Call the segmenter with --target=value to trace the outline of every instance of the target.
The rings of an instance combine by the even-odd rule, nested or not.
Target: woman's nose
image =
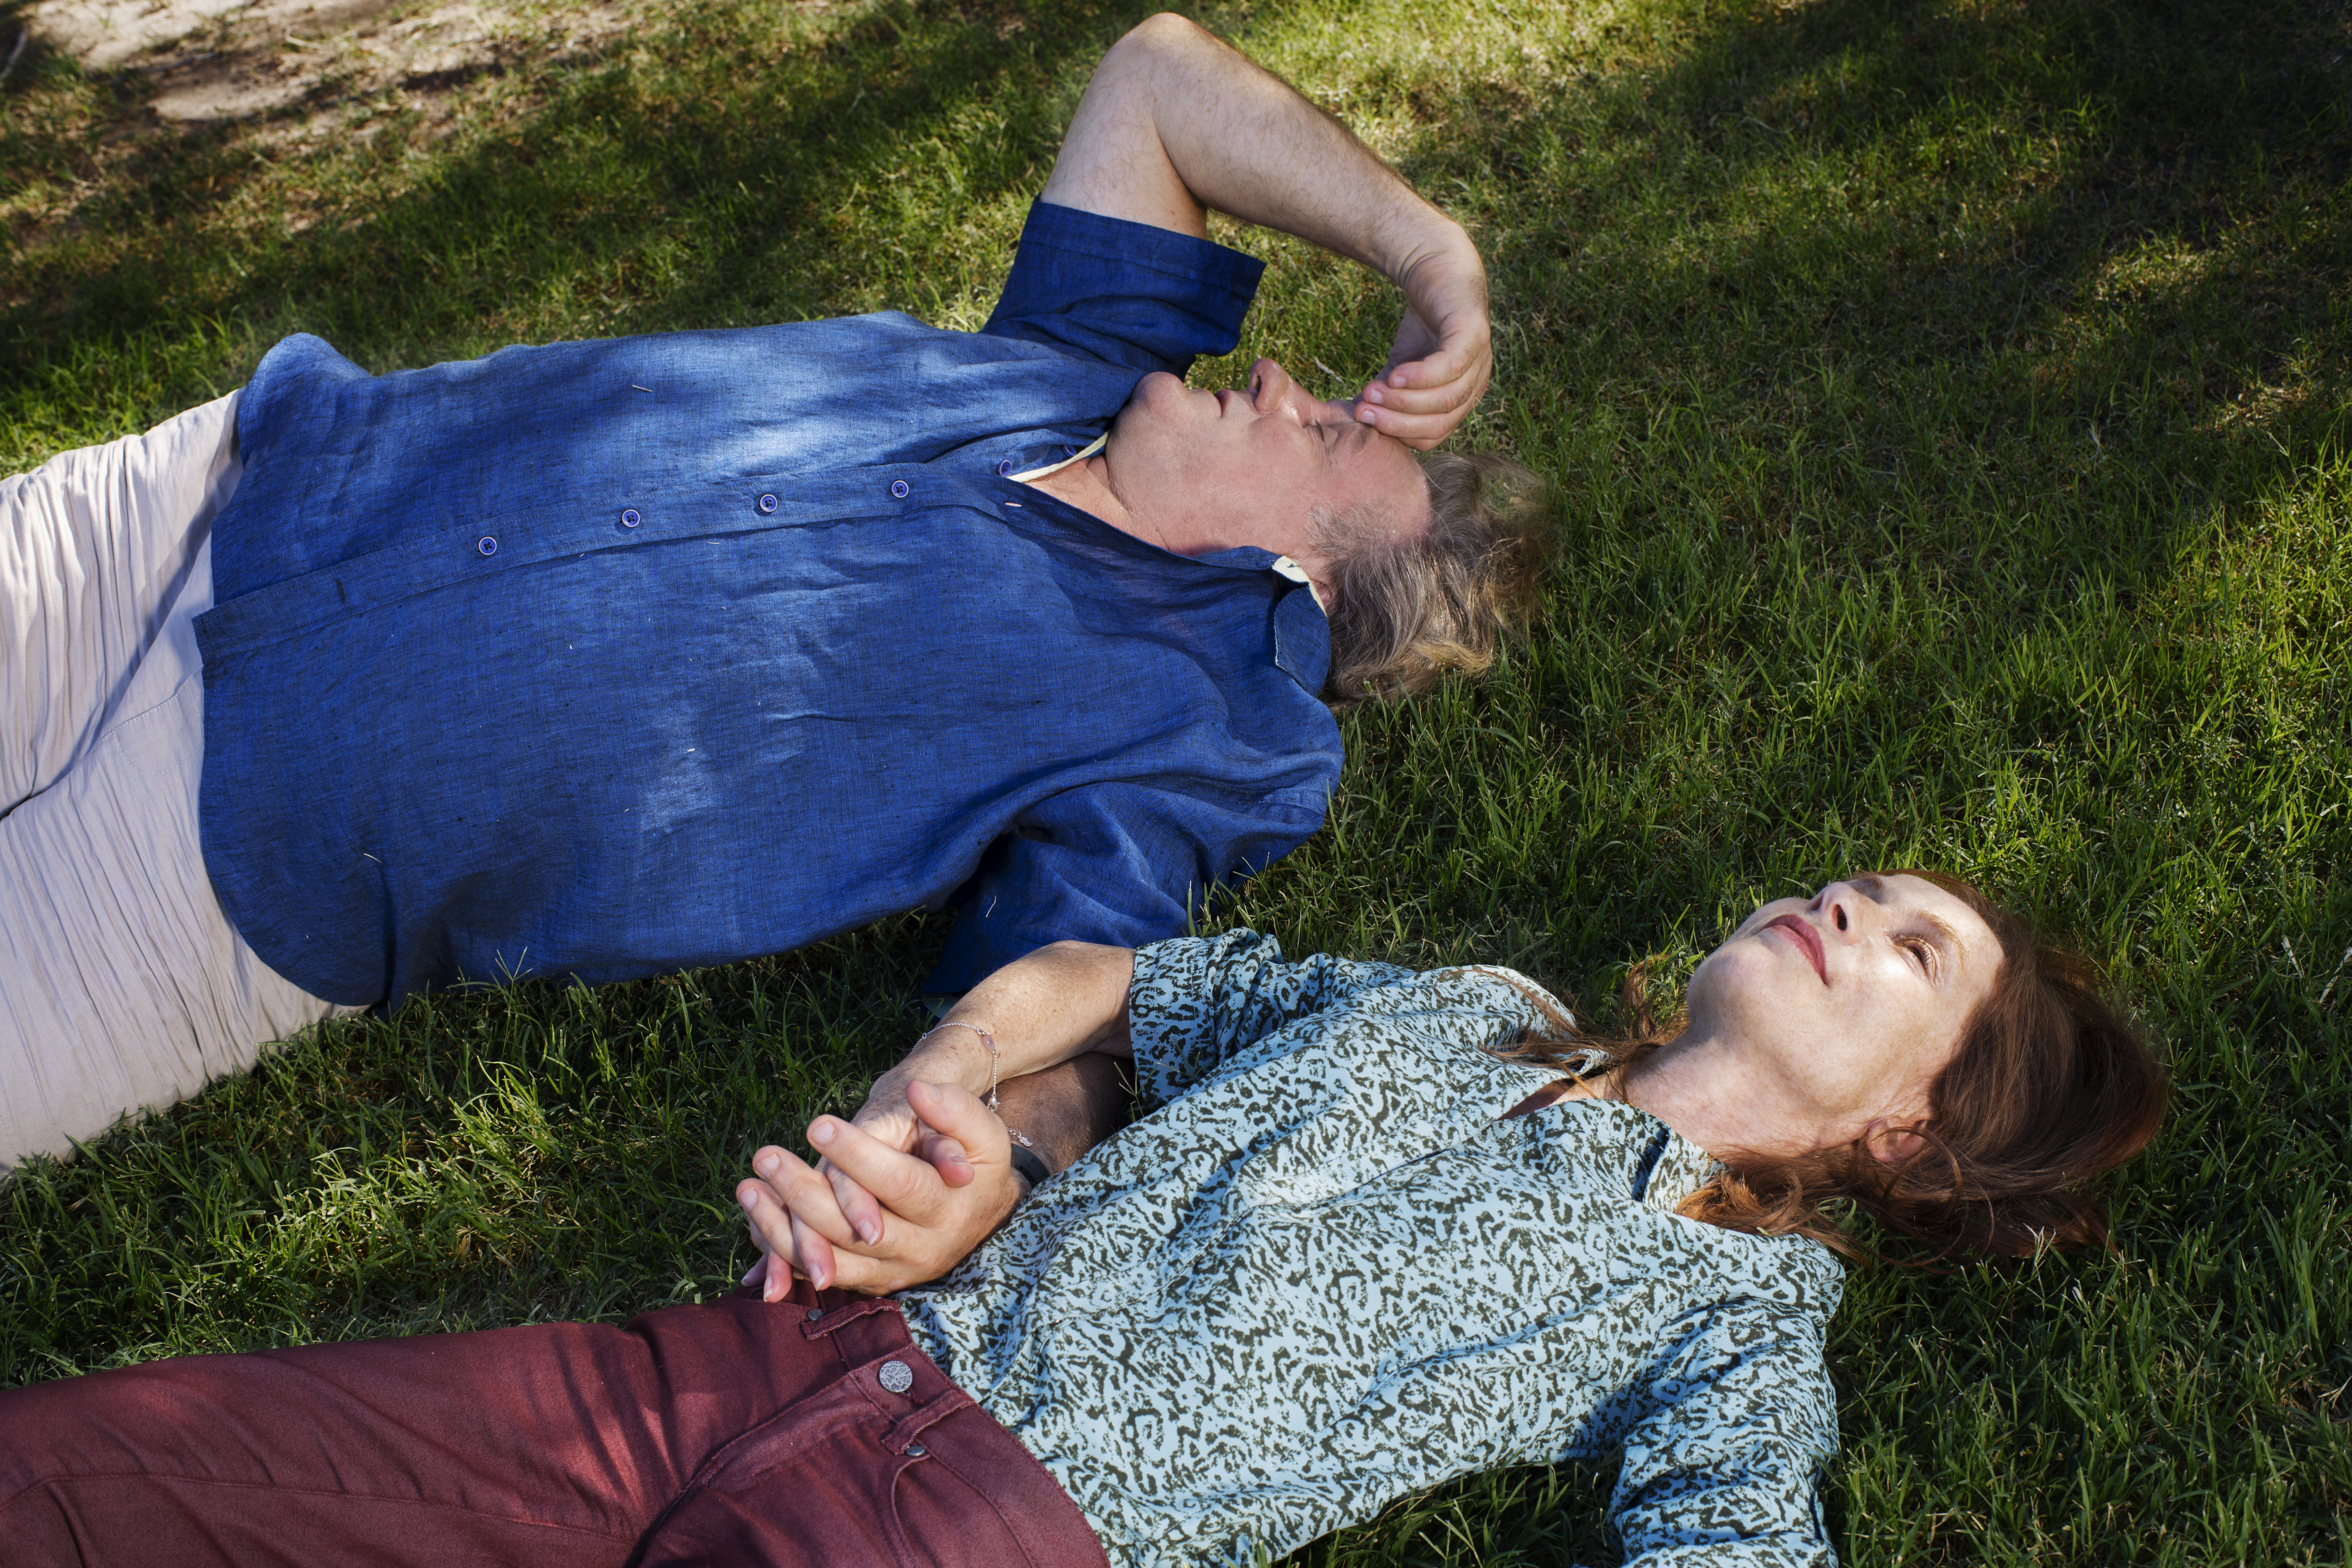
[[[1820,915],[1833,931],[1842,934],[1852,934],[1855,928],[1859,903],[1859,891],[1850,884],[1842,881],[1830,883],[1819,890],[1808,907],[1809,912]]]

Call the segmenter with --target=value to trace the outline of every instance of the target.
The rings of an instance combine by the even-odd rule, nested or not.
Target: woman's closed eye
[[[1939,957],[1932,939],[1917,935],[1902,935],[1895,939],[1897,945],[1906,949],[1918,964],[1923,974],[1930,979],[1935,978],[1938,971]]]

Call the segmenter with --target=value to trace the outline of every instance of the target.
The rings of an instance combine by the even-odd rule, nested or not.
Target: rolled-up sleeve
[[[1018,339],[1142,373],[1160,370],[1182,376],[1195,357],[1232,353],[1263,272],[1264,262],[1224,247],[1174,231],[1042,202],[1033,204],[1003,295],[982,332]]]
[[[1647,1411],[1630,1432],[1611,1509],[1628,1568],[1785,1568],[1834,1564],[1820,1508],[1819,1478],[1836,1444],[1834,1394],[1822,1356],[1823,1319],[1801,1306],[1750,1300],[1722,1303],[1685,1321],[1683,1334],[1669,1340],[1653,1370]]]
[[[1158,943],[1138,952],[1129,997],[1130,1031],[1139,1101],[1147,1114],[1183,1096],[1221,1066],[1294,1022],[1323,1011],[1370,987],[1411,984],[1414,972],[1391,965],[1315,955],[1297,963],[1285,962],[1277,941],[1257,932],[1239,930],[1211,939],[1183,939]]]

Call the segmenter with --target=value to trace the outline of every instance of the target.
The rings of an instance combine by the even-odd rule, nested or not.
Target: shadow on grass
[[[549,294],[574,289],[606,301],[600,326],[631,331],[825,315],[920,281],[887,247],[877,255],[857,205],[901,175],[908,148],[941,136],[972,105],[1000,108],[1001,145],[954,148],[966,199],[980,203],[1039,183],[1071,98],[1061,79],[1068,61],[1088,62],[1147,7],[1079,3],[1024,10],[897,3],[846,8],[843,19],[808,26],[762,5],[690,5],[556,64],[540,61],[513,92],[478,94],[487,124],[460,123],[426,175],[380,199],[394,167],[417,152],[403,130],[415,111],[396,104],[359,131],[378,151],[321,166],[299,232],[256,230],[232,247],[201,231],[212,209],[235,199],[256,158],[250,127],[200,127],[143,140],[136,171],[73,220],[81,230],[114,236],[113,256],[82,254],[68,241],[33,258],[27,300],[11,312],[1,371],[27,378],[85,345],[170,330],[194,313],[240,322],[256,332],[311,329],[375,369],[492,346],[484,331]],[[135,73],[118,73],[97,83],[120,98],[141,90]]]
[[[38,1163],[0,1186],[1,1386],[121,1362],[397,1331],[441,1331],[557,1318],[620,1317],[651,1305],[723,1295],[754,1257],[730,1194],[753,1150],[824,1112],[847,1113],[919,1022],[909,1000],[945,925],[903,918],[792,955],[593,990],[539,983],[424,996],[392,1018],[326,1025],[170,1113],[110,1132],[93,1158]]]
[[[1966,648],[1965,691],[2006,698],[2007,745],[2021,756],[2105,761],[2127,796],[2131,762],[2088,719],[2033,638],[2078,639],[2170,592],[2343,449],[2352,336],[2342,279],[2352,274],[2352,130],[2340,12],[2304,5],[1922,7],[1830,0],[1797,9],[1750,5],[1708,13],[1667,68],[1590,73],[1557,57],[1551,92],[1491,80],[1373,79],[1425,127],[1403,163],[1423,184],[1474,209],[1491,242],[1507,363],[1488,429],[1555,473],[1570,493],[1565,595],[1621,629],[1647,685],[1598,702],[1563,692],[1544,721],[1601,750],[1648,703],[1685,700],[1704,660],[1744,649],[1759,670],[1787,660],[1787,633],[1816,623],[1738,591],[1778,572],[1797,594],[1889,595],[1883,629],[1848,613],[1845,650],[1876,677],[1956,673],[1948,656]],[[1831,700],[1788,769],[1885,770],[1887,709]],[[1672,910],[1726,871],[1719,838],[1683,835],[1697,863],[1663,867]],[[1933,711],[1953,693],[1922,689],[1911,715]],[[1745,792],[1815,801],[1815,785]],[[2016,892],[2080,905],[2031,883]]]

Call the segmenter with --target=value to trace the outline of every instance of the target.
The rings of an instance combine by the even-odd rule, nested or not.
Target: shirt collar
[[[1712,1183],[1725,1168],[1711,1154],[1660,1124],[1659,1137],[1636,1180],[1634,1195],[1644,1206],[1662,1213],[1675,1213],[1683,1203]]]
[[[1286,555],[1276,555],[1270,563],[1270,569],[1276,574],[1291,582],[1306,586],[1317,607],[1328,615],[1328,605],[1325,603],[1311,578],[1293,559]]]
[[[1033,485],[1038,480],[1108,449],[1108,434],[1107,430],[1080,450],[1056,462],[1008,476],[1014,482]],[[1267,564],[1279,576],[1307,587],[1317,608],[1328,615],[1328,607],[1309,575],[1287,555],[1273,555]],[[1229,555],[1234,552],[1219,552],[1217,555]]]

